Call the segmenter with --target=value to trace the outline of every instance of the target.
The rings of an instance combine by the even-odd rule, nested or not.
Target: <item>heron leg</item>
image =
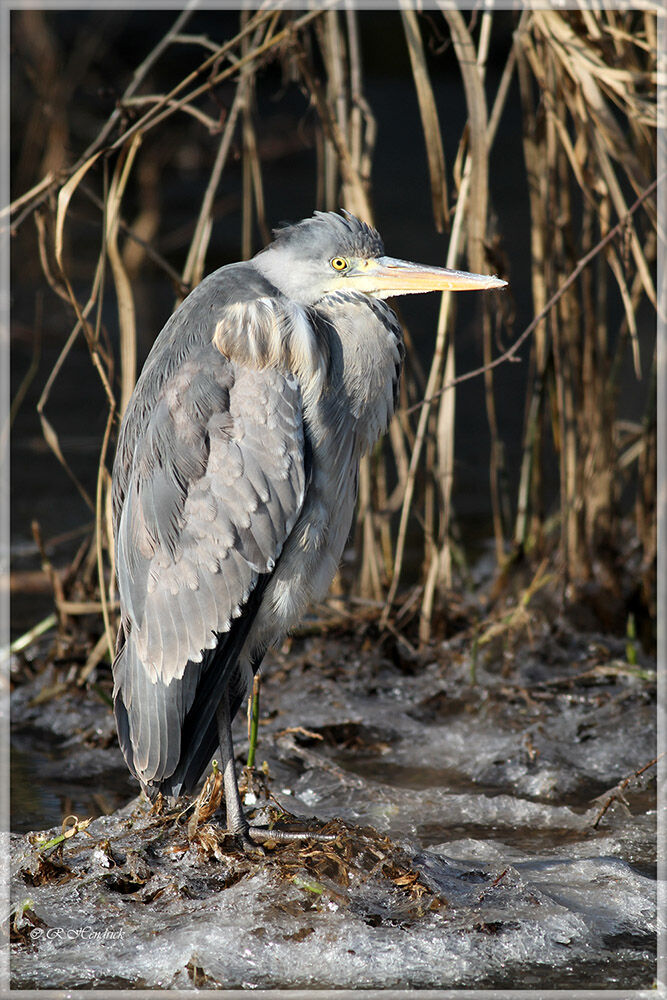
[[[227,828],[229,832],[240,837],[245,846],[255,846],[250,838],[248,822],[243,811],[236,777],[228,693],[226,691],[217,707],[217,721],[226,809]]]
[[[217,708],[217,721],[226,811],[227,830],[241,841],[244,850],[257,854],[264,854],[261,843],[269,841],[278,842],[306,841],[313,840],[320,842],[328,842],[336,839],[336,834],[322,834],[312,831],[279,831],[250,826],[243,810],[236,776],[228,694],[226,691]]]

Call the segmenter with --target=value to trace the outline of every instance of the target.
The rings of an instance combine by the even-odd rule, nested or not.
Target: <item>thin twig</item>
[[[175,269],[149,242],[138,235],[134,230],[123,218],[118,216],[118,227],[129,239],[138,245],[153,262],[163,270],[183,297],[191,290],[189,286],[183,284],[181,276]],[[97,208],[104,212],[104,203],[87,184],[82,183],[79,189]]]
[[[612,789],[597,816],[593,824],[593,829],[597,829],[602,819],[614,801],[620,800],[623,801],[623,792],[632,781],[640,776],[647,770],[655,765],[664,756],[663,752],[643,766],[629,775],[620,782]]]

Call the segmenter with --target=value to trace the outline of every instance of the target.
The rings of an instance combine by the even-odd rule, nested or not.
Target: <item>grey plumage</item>
[[[179,794],[193,788],[217,746],[216,710],[226,697],[232,718],[268,646],[281,638],[300,619],[310,602],[324,597],[337,567],[352,522],[360,457],[385,430],[394,411],[404,350],[400,326],[383,297],[397,292],[427,290],[412,286],[426,275],[432,287],[446,287],[459,272],[421,268],[386,258],[378,232],[351,216],[322,213],[278,232],[273,243],[250,261],[221,268],[203,281],[176,310],[154,343],[122,422],[113,472],[113,519],[121,618],[114,669],[114,700],[120,743],[129,767],[149,793]],[[492,287],[495,279],[478,279],[462,287]]]

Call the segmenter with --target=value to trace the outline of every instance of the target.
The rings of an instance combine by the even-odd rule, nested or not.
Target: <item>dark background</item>
[[[28,139],[30,129],[48,128],[64,107],[66,163],[75,161],[97,134],[136,68],[173,22],[178,12],[50,11],[42,14],[63,83],[61,93],[41,93],[39,45],[27,36],[20,11],[12,15],[12,197],[17,197],[41,176]],[[27,218],[12,240],[12,397],[29,367],[37,329],[42,342],[39,364],[13,428],[11,476],[13,570],[25,571],[40,565],[30,528],[37,518],[46,540],[78,528],[93,519],[72,483],[43,440],[35,404],[74,321],[71,310],[45,285],[40,268],[34,223]],[[359,15],[365,95],[378,124],[371,185],[375,219],[390,255],[443,264],[449,235],[435,232],[422,127],[400,17],[398,13],[361,11]],[[276,62],[258,72],[256,115],[268,224],[310,216],[316,205],[314,115],[307,97]],[[515,81],[495,140],[490,188],[489,240],[495,238],[510,282],[499,349],[509,344],[533,318],[530,285],[530,222],[523,164],[521,107]],[[172,117],[170,128],[147,133],[140,155],[156,165],[150,190],[160,209],[160,227],[152,243],[177,270],[181,270],[219,139],[184,114]],[[58,431],[65,458],[88,491],[94,494],[98,455],[106,417],[106,400],[81,336],[63,367],[45,411]],[[455,507],[462,536],[473,558],[486,549],[491,533],[488,463],[489,438],[481,377],[457,389]],[[430,72],[441,120],[451,197],[451,171],[467,116],[463,88],[451,45],[434,16],[424,14],[421,25],[430,53]],[[528,351],[526,344],[519,364],[505,364],[495,372],[500,437],[504,443],[510,497],[514,497],[520,458]],[[241,157],[231,154],[217,193],[215,220],[206,263],[207,273],[240,256],[241,208]],[[140,364],[175,303],[174,287],[162,271],[148,261],[134,285]],[[69,259],[76,292],[85,302],[100,244],[99,214],[77,195],[68,221]],[[403,297],[399,308],[428,371],[440,301],[438,295]],[[460,296],[456,302],[457,372],[478,366],[483,360],[475,296]],[[203,49],[182,45],[168,50],[153,70],[146,89],[163,92],[201,61]],[[506,58],[516,17],[512,12],[496,12],[486,79],[489,108]],[[13,589],[12,634],[19,634],[51,609],[50,595]],[[220,42],[238,31],[238,12],[195,13],[185,30]],[[626,418],[635,420],[643,413],[645,390],[628,364],[622,394]],[[104,317],[111,342],[117,351],[117,316],[111,281],[106,284]],[[220,86],[208,100],[207,112],[215,117],[232,100],[234,85]],[[146,192],[130,186],[122,209],[130,222]],[[61,543],[54,552],[54,562],[66,562],[79,540]],[[651,342],[653,318],[646,320],[645,340]],[[91,171],[90,183],[100,189],[100,172]],[[254,250],[262,246],[261,234],[255,231]],[[611,316],[620,316],[620,305],[614,301]]]

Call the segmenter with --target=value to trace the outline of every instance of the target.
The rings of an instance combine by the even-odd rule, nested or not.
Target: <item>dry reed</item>
[[[519,348],[493,349],[503,318],[496,296],[486,300],[482,317],[483,377],[490,437],[489,472],[492,522],[497,564],[529,552],[539,562],[552,546],[546,509],[545,463],[556,462],[559,473],[557,556],[563,583],[579,586],[595,579],[614,593],[621,589],[621,492],[628,482],[633,492],[637,574],[646,606],[654,611],[656,392],[648,392],[643,420],[630,426],[619,418],[620,379],[629,359],[641,378],[640,315],[656,307],[657,212],[651,183],[656,174],[656,9],[613,11],[525,11],[517,17],[495,93],[484,78],[496,13],[468,16],[444,4],[427,19],[407,9],[395,15],[408,55],[424,134],[435,229],[449,231],[447,266],[496,271],[489,221],[493,209],[489,187],[500,120],[516,80],[523,114],[522,157],[531,218],[530,264],[533,306],[521,468],[508,524],[503,453],[494,375],[499,363]],[[377,127],[363,88],[364,71],[358,13],[324,8],[297,15],[276,5],[241,15],[236,35],[221,42],[187,31],[192,11],[183,12],[137,68],[94,140],[70,163],[66,154],[67,102],[75,81],[63,86],[51,128],[39,139],[38,112],[52,61],[36,97],[16,167],[24,187],[8,209],[13,235],[34,218],[44,281],[71,309],[75,321],[38,404],[45,440],[96,513],[94,551],[109,644],[114,593],[108,471],[112,437],[136,379],[137,343],[133,282],[148,259],[168,274],[180,298],[212,267],[207,255],[221,181],[233,153],[241,158],[239,255],[251,254],[253,228],[268,236],[256,95],[257,73],[269,62],[280,63],[285,79],[297,79],[309,103],[317,160],[317,208],[344,207],[373,222],[372,160]],[[362,597],[382,604],[384,624],[419,620],[419,639],[428,641],[454,580],[453,505],[457,379],[452,303],[443,296],[430,371],[423,377],[411,342],[398,416],[385,445],[365,460],[360,475],[359,572],[354,587]],[[159,181],[155,141],[174,142],[176,122],[185,117],[214,155],[181,272],[151,245],[161,217],[149,193]],[[57,433],[44,411],[74,344],[83,335],[108,405],[94,499],[72,474]],[[438,56],[428,52],[433,22],[448,39],[460,73],[468,120],[451,171],[447,169],[432,75]],[[75,280],[77,247],[67,237],[75,202],[98,214],[99,256],[86,294]],[[198,65],[160,94],[150,90],[155,69],[167,53],[184,46],[202,54]],[[39,29],[44,53],[54,46],[45,12],[15,11],[16,32],[24,39]],[[406,544],[417,535],[424,550],[418,601],[412,588],[404,602]],[[113,286],[120,346],[118,372],[106,341],[101,306]],[[134,223],[126,221],[129,189],[145,196]],[[223,82],[235,89],[232,101],[210,114]],[[609,303],[615,293],[622,305],[622,323],[613,330]],[[93,56],[82,48],[73,64],[81,77]]]

